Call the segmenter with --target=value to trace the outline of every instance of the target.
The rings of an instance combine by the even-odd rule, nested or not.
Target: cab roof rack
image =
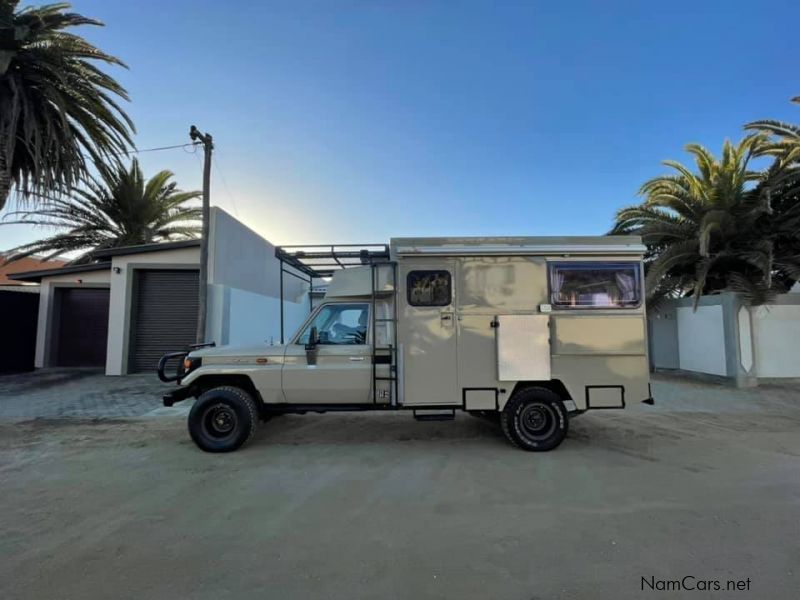
[[[280,335],[281,343],[285,343],[284,312],[284,273],[309,284],[309,309],[311,305],[311,297],[314,287],[314,279],[329,278],[336,272],[347,268],[389,262],[390,258],[389,244],[333,244],[331,245],[287,245],[275,247],[275,255],[280,263]]]
[[[373,264],[388,261],[390,256],[388,244],[338,244],[334,245],[292,245],[276,246],[275,255],[283,265],[288,265],[312,279],[330,277],[337,271],[346,268]]]

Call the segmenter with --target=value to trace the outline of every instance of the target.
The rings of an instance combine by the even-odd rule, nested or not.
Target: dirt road
[[[490,423],[460,415],[455,422],[416,423],[407,414],[296,416],[280,417],[262,427],[253,443],[237,454],[203,455],[189,441],[183,420],[173,416],[92,421],[63,419],[0,423],[0,592],[2,599],[40,599],[409,598],[547,599],[680,597],[795,599],[800,587],[800,395],[786,388],[739,391],[715,386],[664,380],[654,386],[659,405],[587,414],[573,421],[569,439],[555,452],[533,455],[510,448]],[[651,591],[642,581],[681,580],[687,575],[702,580],[748,580],[749,591],[723,593]]]

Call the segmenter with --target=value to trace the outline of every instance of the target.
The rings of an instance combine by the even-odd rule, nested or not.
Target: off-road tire
[[[547,388],[529,387],[518,391],[511,397],[501,413],[500,422],[504,435],[514,445],[526,451],[548,451],[557,447],[564,439],[568,432],[569,418],[560,396]],[[539,419],[543,424],[538,428]]]
[[[188,418],[188,427],[191,438],[199,448],[207,452],[230,452],[239,448],[249,440],[255,431],[259,418],[258,409],[251,395],[238,387],[224,386],[211,389],[203,393],[193,405]]]

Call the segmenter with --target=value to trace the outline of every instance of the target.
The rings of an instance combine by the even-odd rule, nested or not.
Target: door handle
[[[366,359],[363,357],[349,357],[349,360],[353,362],[362,362]]]

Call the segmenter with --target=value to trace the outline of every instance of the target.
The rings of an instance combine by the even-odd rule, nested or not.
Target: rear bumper
[[[176,403],[184,400],[193,395],[193,391],[191,387],[180,387],[168,393],[163,396],[163,406],[170,407]]]

